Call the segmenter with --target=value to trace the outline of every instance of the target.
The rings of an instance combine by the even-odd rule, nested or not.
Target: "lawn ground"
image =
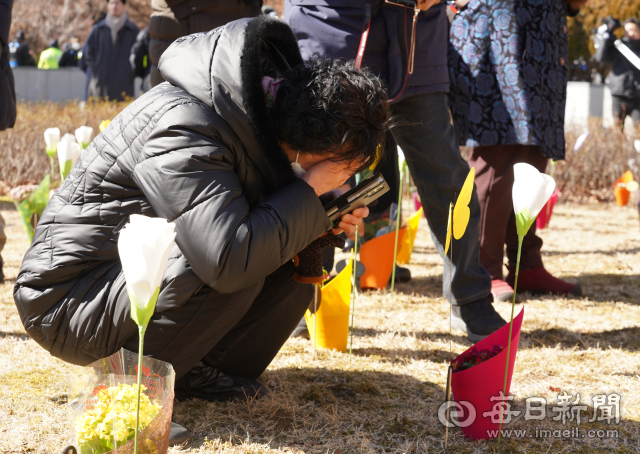
[[[423,221],[410,267],[414,277],[410,284],[399,285],[393,298],[385,291],[363,293],[357,300],[353,355],[323,351],[315,358],[310,340],[289,339],[261,379],[273,392],[266,398],[253,402],[213,403],[192,400],[175,404],[175,419],[193,432],[195,438],[185,446],[172,448],[169,452],[272,453],[443,453],[444,427],[438,422],[437,410],[443,400],[447,363],[450,355],[448,303],[441,295],[442,266]],[[456,427],[449,432],[450,453],[566,453],[640,452],[640,232],[637,208],[602,204],[594,205],[558,204],[549,229],[542,231],[545,266],[554,274],[582,285],[584,295],[580,298],[540,297],[524,294],[526,311],[511,391],[515,396],[514,409],[525,410],[525,398],[538,395],[547,399],[547,417],[541,421],[526,421],[520,416],[507,429],[527,430],[525,436],[508,436],[500,443],[467,441]],[[13,302],[12,289],[23,255],[29,246],[15,210],[1,211],[7,222],[8,243],[4,251],[6,282],[0,285],[0,453],[57,453],[70,442],[65,378],[77,369],[50,356],[25,334]],[[613,392],[622,395],[620,423],[586,422],[593,417],[591,395]],[[590,406],[581,423],[552,420],[558,394],[565,391]],[[452,348],[458,354],[470,346],[463,332],[453,331]],[[578,430],[577,437],[540,436],[540,430]],[[511,305],[497,302],[496,309],[507,319]]]

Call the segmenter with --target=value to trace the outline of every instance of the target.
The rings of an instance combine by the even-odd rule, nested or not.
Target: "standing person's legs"
[[[508,225],[513,214],[513,205],[511,192],[513,184],[513,164],[526,158],[526,148],[520,145],[494,145],[474,148],[468,162],[470,167],[475,167],[476,175],[475,181],[481,214],[480,227],[480,262],[490,275],[492,279],[503,279],[504,251]]]
[[[504,320],[493,310],[492,303],[490,276],[480,264],[478,246],[480,211],[477,195],[473,194],[469,207],[471,212],[469,224],[463,237],[453,242],[453,267],[448,255],[444,258],[444,246],[447,230],[449,206],[461,189],[470,168],[460,154],[450,117],[447,94],[443,92],[409,97],[392,105],[393,114],[398,116],[408,124],[393,128],[393,134],[398,144],[403,150],[420,196],[436,247],[444,262],[443,286],[445,297],[451,297],[454,306],[454,317],[461,318],[465,324],[469,337],[475,339],[484,337],[505,324]]]
[[[615,123],[621,130],[624,126],[624,121],[628,113],[627,111],[628,109],[627,100],[624,96],[612,95],[612,111]]]
[[[520,268],[516,290],[547,294],[570,294],[576,296],[581,294],[581,286],[554,277],[544,268],[541,255],[542,240],[536,233],[536,223],[534,222],[523,239],[520,261]],[[509,261],[509,273],[505,281],[513,287],[515,281],[515,269],[517,261],[518,238],[515,218],[515,214],[512,209],[507,229],[506,241],[507,249],[507,257]],[[541,154],[538,146],[526,146],[527,152],[522,162],[528,163],[541,172],[545,171],[548,159]]]
[[[480,231],[480,260],[482,265],[490,274],[492,281],[492,292],[495,298],[501,301],[509,301],[513,296],[513,290],[503,279],[504,249],[509,223],[513,221],[513,205],[511,193],[514,179],[513,172],[513,163],[526,161],[528,151],[528,146],[516,145],[502,145],[475,147],[469,159],[469,165],[476,169],[476,187],[481,210]]]
[[[633,100],[631,110],[629,114],[631,117],[633,121],[634,127],[637,130],[640,125],[640,98],[637,98]]]
[[[6,243],[6,238],[7,240],[4,230],[5,226],[5,222],[4,219],[0,213],[0,283],[3,282],[4,278],[3,267],[3,260],[1,254],[2,251]]]

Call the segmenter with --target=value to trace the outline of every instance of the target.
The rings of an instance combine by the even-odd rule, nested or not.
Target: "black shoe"
[[[306,339],[310,339],[310,335],[308,329],[305,318],[303,317],[290,336],[291,337],[301,337]]]
[[[452,306],[451,321],[453,328],[462,330],[467,332],[469,340],[475,343],[483,339],[508,323],[494,310],[492,303],[486,300],[481,300],[460,306]]]
[[[411,275],[411,271],[407,268],[396,265],[395,272],[395,282],[398,283],[406,283],[410,281],[412,277]]]
[[[190,398],[196,398],[212,402],[217,401],[223,402],[237,399],[258,398],[269,393],[268,389],[262,384],[254,380],[236,377],[232,377],[221,372],[214,368],[200,362],[185,375],[176,380],[175,387],[175,393],[176,399],[180,401]]]
[[[356,278],[358,279],[365,273],[366,269],[363,263],[359,261],[356,261]],[[335,268],[337,273],[339,273],[343,270],[347,263],[347,259],[343,259],[336,263]]]
[[[169,441],[169,447],[183,444],[191,438],[191,433],[187,429],[180,425],[172,421],[171,423]]]

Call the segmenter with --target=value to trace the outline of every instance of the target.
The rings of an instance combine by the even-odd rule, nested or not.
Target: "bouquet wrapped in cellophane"
[[[109,357],[95,362],[81,369],[81,373],[75,375],[70,379],[69,404],[73,410],[71,423],[73,439],[80,454],[99,454],[111,452],[121,454],[134,452],[134,441],[136,417],[138,354],[122,349]],[[162,454],[167,452],[173,405],[175,373],[172,366],[168,363],[143,356],[140,408],[140,430],[138,436],[138,453]]]

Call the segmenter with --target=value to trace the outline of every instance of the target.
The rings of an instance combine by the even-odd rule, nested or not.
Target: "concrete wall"
[[[61,68],[57,70],[40,70],[29,67],[13,68],[15,80],[17,99],[27,101],[50,100],[56,102],[63,102],[69,100],[85,100],[86,75],[78,68]],[[596,85],[585,82],[568,82],[565,125],[586,126],[588,117],[599,117],[603,119],[603,126],[608,127],[613,125],[610,90],[604,85]],[[136,78],[134,83],[136,99],[140,94],[140,79]]]
[[[62,102],[72,100],[85,100],[86,75],[83,71],[76,67],[70,68],[62,68],[55,70],[42,70],[32,67],[18,67],[12,69],[14,75],[17,100],[30,101],[48,100],[56,102]],[[140,79],[136,78],[134,82],[135,92],[135,97],[140,96]]]

